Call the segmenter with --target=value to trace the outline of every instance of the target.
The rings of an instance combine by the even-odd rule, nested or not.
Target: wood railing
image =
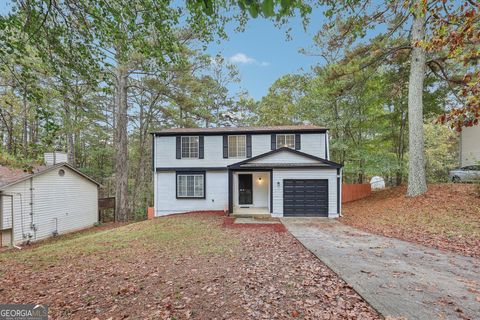
[[[372,194],[371,193],[371,185],[369,184],[344,184],[346,183],[342,184],[342,203],[350,202],[353,201],[361,199],[367,197]]]

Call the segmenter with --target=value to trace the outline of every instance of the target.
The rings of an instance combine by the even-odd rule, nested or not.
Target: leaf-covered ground
[[[406,187],[398,187],[376,192],[368,198],[345,204],[343,210],[342,222],[347,224],[370,232],[416,242],[425,245],[455,252],[469,256],[480,257],[480,199],[475,192],[473,184],[438,184],[429,186],[429,191],[424,195],[413,198],[406,197]]]
[[[227,228],[223,226],[225,217],[212,214],[195,214],[164,218],[127,225],[121,227],[54,241],[31,249],[0,254],[0,296],[3,303],[44,303],[49,305],[52,319],[224,319],[380,319],[375,311],[344,282],[286,232],[278,232],[272,228]]]

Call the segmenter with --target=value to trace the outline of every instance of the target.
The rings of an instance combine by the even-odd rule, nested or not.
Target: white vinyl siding
[[[181,157],[184,158],[198,158],[199,156],[199,137],[197,136],[185,136],[181,137]]]
[[[33,241],[50,237],[56,230],[60,234],[82,229],[93,226],[98,220],[98,192],[97,185],[66,167],[61,167],[46,173],[34,176],[32,181],[28,180],[17,183],[5,189],[4,194],[13,195],[13,213],[14,243],[20,243],[29,239]],[[2,197],[2,205],[4,221],[11,227],[12,223],[11,218],[11,197]],[[65,171],[64,177],[57,174],[61,168]],[[31,229],[32,223],[35,228]]]
[[[236,135],[232,136],[228,136],[228,154],[229,158],[245,158],[246,156],[246,136],[244,135]]]
[[[204,137],[204,159],[192,158],[190,159],[186,158],[184,162],[176,158],[176,142],[174,136],[159,136],[155,138],[155,166],[161,168],[192,167],[223,167],[241,161],[237,158],[223,158],[223,135],[208,135]],[[300,151],[309,154],[325,159],[325,134],[321,133],[306,133],[301,135],[301,147]],[[252,157],[271,151],[271,134],[252,134]],[[176,187],[172,187],[174,191]]]
[[[273,216],[282,217],[283,215],[283,179],[328,179],[328,207],[329,217],[338,217],[337,208],[337,184],[337,173],[336,169],[273,169]]]
[[[479,140],[480,134],[480,124],[475,126],[463,128],[461,135],[461,155],[460,163],[461,161],[461,166],[474,165],[480,162],[480,144]]]
[[[277,148],[286,147],[291,148],[295,148],[295,134],[277,134],[276,137],[276,144]]]
[[[310,164],[315,163],[319,163],[319,161],[314,159],[309,158],[286,150],[287,151],[281,151],[262,158],[256,160],[252,160],[251,163],[263,163],[267,164],[278,163],[280,164],[285,163],[295,163],[299,164],[304,163]]]
[[[155,174],[156,178],[156,182],[155,189],[156,195],[155,212],[156,216],[161,216],[176,213],[181,213],[195,211],[224,210],[228,210],[228,170],[220,171],[206,171],[205,176],[205,198],[193,199],[177,199],[175,186],[176,180],[176,171],[159,172]]]
[[[204,198],[204,174],[183,174],[181,175],[177,175],[177,196],[180,198],[184,197],[193,198]]]

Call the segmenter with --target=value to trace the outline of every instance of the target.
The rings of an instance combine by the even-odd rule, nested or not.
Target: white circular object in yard
[[[373,176],[370,181],[371,187],[373,190],[380,189],[384,189],[385,187],[385,182],[383,178],[379,176]]]

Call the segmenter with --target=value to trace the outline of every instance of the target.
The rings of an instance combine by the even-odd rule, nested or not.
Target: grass
[[[378,319],[377,314],[333,273],[286,232],[278,232],[272,228],[233,228],[225,224],[226,217],[214,213],[173,216],[126,225],[113,229],[94,228],[90,231],[58,238],[38,244],[21,251],[13,251],[0,254],[0,295],[10,302],[47,303],[52,319],[124,319],[229,319],[254,318],[270,318],[289,319],[293,313],[301,314],[300,318],[305,318],[313,313],[348,315],[354,311],[363,319]],[[315,301],[314,307],[306,301]]]
[[[233,239],[226,239],[220,228],[212,228],[211,221],[190,217],[173,217],[165,219],[158,219],[154,221],[146,221],[135,223],[112,229],[69,237],[64,239],[60,238],[40,246],[20,251],[11,251],[0,254],[0,274],[6,269],[9,263],[19,263],[24,264],[36,270],[40,270],[54,266],[60,263],[64,263],[65,259],[74,259],[79,256],[92,255],[101,258],[108,258],[114,256],[121,258],[130,258],[133,250],[154,250],[160,247],[170,253],[172,257],[187,252],[194,252],[201,255],[220,254],[224,253],[228,248],[237,242]]]

